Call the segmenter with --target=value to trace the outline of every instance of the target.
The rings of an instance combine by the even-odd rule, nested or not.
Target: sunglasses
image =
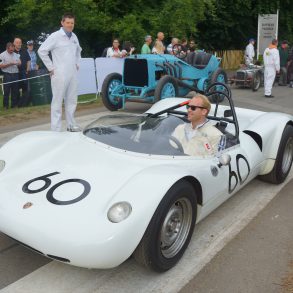
[[[192,109],[190,110],[194,111],[198,108],[203,109],[207,109],[205,107],[199,106],[190,105],[186,105],[187,110],[188,109]]]

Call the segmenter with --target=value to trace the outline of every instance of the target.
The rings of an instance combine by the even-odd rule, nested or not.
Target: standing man
[[[265,70],[264,71],[264,81],[265,97],[267,98],[271,98],[275,97],[271,94],[272,87],[275,79],[276,73],[279,73],[280,69],[280,59],[279,52],[277,48],[278,42],[276,39],[273,39],[271,44],[270,44],[268,48],[265,49],[263,56]]]
[[[164,33],[162,32],[158,32],[157,35],[156,44],[157,52],[155,53],[160,54],[164,54],[166,49],[163,42],[164,38]]]
[[[77,104],[77,70],[79,69],[79,65],[81,49],[77,36],[73,32],[75,21],[75,16],[72,14],[64,14],[61,23],[62,27],[57,31],[51,34],[39,48],[38,53],[40,57],[50,73],[52,90],[53,96],[51,106],[51,129],[54,131],[61,131],[62,121],[62,103],[64,99],[67,128],[68,131],[81,131],[80,127],[76,125],[74,115]],[[49,56],[50,52],[52,55],[52,61]]]
[[[289,52],[288,41],[284,40],[285,41],[282,41],[280,48],[279,46],[280,64],[280,72],[279,85],[282,86],[286,86],[287,84],[287,71]]]
[[[152,42],[152,37],[149,35],[148,34],[145,38],[145,44],[142,46],[141,50],[141,54],[151,54],[151,51],[150,46]]]
[[[253,58],[255,57],[255,53],[254,48],[255,41],[252,37],[249,41],[249,43],[246,47],[245,54],[245,63],[248,67],[251,64],[253,64]]]
[[[34,41],[32,40],[28,41],[27,42],[27,51],[31,59],[30,64],[29,71],[31,71],[38,70],[39,68],[39,67],[37,63],[37,56],[35,51],[34,50]]]
[[[30,66],[30,57],[27,51],[22,49],[22,40],[19,38],[15,38],[14,41],[15,50],[14,52],[20,56],[21,65],[19,65],[19,79],[26,79]],[[23,107],[28,105],[28,82],[29,81],[26,80],[19,82],[19,90],[21,89],[21,96],[19,91],[18,97],[18,105],[19,107]]]
[[[3,79],[4,87],[3,108],[8,110],[9,106],[9,98],[11,92],[11,108],[13,108],[17,106],[18,93],[18,82],[13,82],[18,80],[18,75],[19,71],[18,66],[20,66],[21,62],[18,54],[14,53],[14,51],[15,47],[14,47],[13,43],[9,42],[6,46],[6,51],[2,52],[0,55],[0,61],[1,59],[0,67],[2,70],[4,77]],[[8,83],[8,82],[12,82],[13,83]],[[9,84],[4,84],[7,83]]]

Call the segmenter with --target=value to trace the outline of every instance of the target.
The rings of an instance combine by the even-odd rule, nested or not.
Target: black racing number
[[[52,186],[47,192],[46,196],[47,200],[53,204],[60,205],[68,205],[73,204],[80,201],[86,197],[90,192],[91,188],[90,184],[86,181],[81,179],[68,179],[63,181],[62,181]],[[50,178],[49,177],[59,174],[61,173],[59,172],[53,172],[30,180],[23,185],[22,189],[24,193],[32,194],[41,192],[49,188],[52,182]],[[83,190],[82,194],[73,199],[69,200],[66,201],[58,200],[54,197],[54,193],[58,187],[62,186],[60,185],[69,184],[73,182],[74,183],[78,183],[82,185],[83,185],[84,190]],[[44,185],[40,188],[36,189],[32,189],[31,190],[30,185],[38,181],[43,181]]]
[[[49,173],[49,174],[38,177],[31,180],[30,180],[24,184],[22,188],[23,192],[30,194],[38,193],[46,189],[51,185],[51,180],[48,178],[55,175],[60,174],[59,172],[52,172],[54,173]],[[28,187],[33,183],[38,181],[42,181],[44,182],[44,186],[38,189],[35,189],[33,190]]]
[[[250,173],[250,167],[247,159],[241,154],[237,154],[236,157],[236,161],[237,173],[234,171],[232,171],[231,164],[230,162],[229,167],[229,193],[231,193],[234,191],[238,184],[239,181],[241,186],[247,179]],[[246,178],[242,178],[241,169],[240,171],[239,162],[241,160],[243,160],[247,166],[248,171],[245,177]],[[232,178],[236,179],[235,180],[235,184],[236,185],[232,186]]]

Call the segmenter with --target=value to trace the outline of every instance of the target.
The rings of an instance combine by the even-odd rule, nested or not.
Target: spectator
[[[157,37],[154,47],[156,47],[155,52],[152,53],[160,54],[164,54],[166,49],[163,42],[164,38],[164,33],[162,32],[158,32],[157,35]]]
[[[245,52],[245,63],[248,67],[251,64],[253,64],[253,59],[255,55],[254,47],[255,41],[252,37],[249,41],[249,43],[246,47]]]
[[[149,35],[148,34],[145,38],[145,42],[141,49],[141,54],[151,54],[150,44],[152,43],[152,37]]]
[[[62,103],[64,99],[67,128],[68,131],[81,131],[80,127],[75,123],[74,115],[77,104],[77,70],[79,69],[79,65],[81,49],[77,36],[73,32],[75,21],[75,15],[67,13],[62,16],[62,27],[57,31],[53,33],[43,42],[38,51],[40,57],[50,73],[53,96],[51,106],[51,129],[54,131],[61,131],[62,121]],[[50,52],[53,60],[48,56]]]
[[[173,46],[179,44],[179,39],[177,38],[172,38],[172,39],[171,43],[167,46],[167,51],[169,54],[173,54]]]
[[[161,41],[156,40],[152,49],[152,53],[155,54],[164,54],[165,48],[164,46],[163,46]]]
[[[276,73],[279,73],[280,69],[280,59],[279,52],[277,48],[278,42],[276,39],[273,39],[271,44],[270,44],[268,48],[266,48],[263,55],[265,71],[264,69],[264,81],[265,97],[267,98],[271,98],[275,97],[271,94],[272,87],[275,79]]]
[[[181,41],[181,50],[186,53],[190,52],[189,51],[189,48],[187,39],[185,38],[184,37]]]
[[[279,85],[287,85],[287,69],[289,53],[288,42],[285,40],[284,40],[279,48],[280,62],[280,70],[282,70],[281,74],[279,81]]]
[[[34,42],[35,41],[31,40],[27,42],[27,51],[29,55],[31,60],[29,70],[30,71],[38,70],[39,68],[39,67],[37,63],[37,56],[35,51],[34,50]]]
[[[190,40],[189,47],[189,51],[192,52],[196,51],[197,50],[195,41],[194,40]]]
[[[22,49],[22,41],[19,37],[14,39],[15,53],[16,53],[20,55],[21,65],[19,65],[19,79],[27,79],[27,75],[30,67],[30,62],[31,60],[29,55],[27,51]],[[22,94],[20,97],[20,91],[18,94],[18,105],[19,107],[23,107],[28,105],[28,82],[29,81],[26,80],[19,82],[19,91],[21,88],[21,92]]]
[[[118,39],[114,39],[112,45],[112,47],[108,48],[106,57],[114,57],[118,58],[126,56],[125,55],[125,53],[122,53],[119,48],[119,46],[120,44]]]
[[[19,68],[17,67],[21,65],[20,56],[14,52],[15,47],[13,43],[9,42],[6,46],[6,50],[0,54],[0,61],[1,59],[0,67],[2,70],[4,78],[3,77],[4,86],[4,90],[3,105],[4,109],[9,109],[9,97],[11,93],[11,108],[16,107],[18,103],[17,98],[18,100],[18,92],[19,88],[18,86],[18,82],[13,82],[18,80]],[[13,83],[5,84],[9,82]]]
[[[135,48],[130,41],[126,41],[123,43],[122,50],[123,55],[128,56],[132,55],[135,49]]]
[[[288,80],[290,89],[291,88],[293,88],[293,45],[289,51],[288,57],[288,61],[287,74]]]

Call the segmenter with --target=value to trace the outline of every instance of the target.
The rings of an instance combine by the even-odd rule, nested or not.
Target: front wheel
[[[275,184],[279,184],[283,182],[287,177],[290,171],[292,165],[293,155],[293,126],[289,125],[287,125],[284,130],[282,136],[279,146],[278,151],[273,170],[268,174],[259,176],[261,180]]]
[[[102,99],[103,103],[108,110],[112,111],[116,111],[122,107],[122,102],[120,97],[116,96],[115,97],[115,93],[122,93],[121,84],[122,86],[122,78],[121,74],[117,73],[111,73],[104,79],[102,87]]]
[[[168,97],[176,97],[178,94],[178,86],[176,81],[172,76],[166,75],[159,80],[155,89],[154,95],[155,99],[155,102]]]
[[[196,212],[197,204],[195,191],[189,182],[182,180],[171,187],[162,200],[156,210],[150,222],[140,243],[134,252],[134,256],[137,261],[147,267],[160,272],[168,270],[174,266],[181,258],[189,243],[193,232],[196,219]]]

